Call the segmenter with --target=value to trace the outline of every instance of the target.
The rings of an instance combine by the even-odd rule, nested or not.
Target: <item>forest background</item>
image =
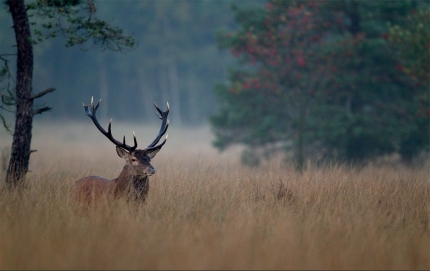
[[[96,99],[102,98],[104,110],[100,114],[101,119],[113,116],[119,121],[141,121],[146,123],[153,121],[153,101],[163,105],[168,100],[172,108],[171,121],[177,125],[198,125],[207,120],[208,115],[216,111],[216,100],[212,90],[215,82],[223,80],[228,64],[232,59],[227,52],[222,52],[217,49],[215,31],[222,28],[230,29],[234,27],[230,1],[170,1],[95,1],[98,17],[110,22],[123,29],[125,33],[134,35],[138,43],[134,50],[118,53],[107,50],[103,51],[97,46],[66,47],[64,39],[60,36],[45,41],[35,46],[34,92],[53,86],[57,91],[45,97],[43,102],[53,107],[52,114],[45,114],[40,118],[53,119],[82,119],[82,102],[87,103],[92,95]],[[0,13],[0,51],[2,55],[15,53],[15,43],[11,17],[5,8]],[[14,70],[15,64],[11,60],[9,67]],[[262,5],[263,1],[252,1]]]
[[[429,106],[429,1],[261,1],[163,0],[149,1],[95,0],[98,17],[124,29],[124,34],[133,34],[139,44],[123,54],[84,44],[80,48],[63,46],[70,40],[59,35],[35,45],[34,78],[35,110],[52,107],[52,111],[35,117],[32,130],[31,159],[23,189],[4,189],[8,183],[0,182],[0,269],[319,269],[412,269],[429,270],[430,187],[428,158],[430,113]],[[113,135],[118,138],[125,134],[129,143],[134,129],[140,147],[158,133],[160,122],[154,114],[153,100],[164,110],[167,100],[171,106],[168,143],[151,163],[158,171],[150,180],[151,189],[145,205],[137,206],[125,198],[110,202],[106,200],[84,209],[70,197],[70,186],[84,176],[99,175],[112,179],[120,174],[123,162],[115,153],[113,144],[103,137],[84,112],[82,103],[89,104],[91,96],[103,99],[98,116],[103,127],[107,127],[109,118],[113,119]],[[15,74],[16,49],[12,23],[6,4],[19,1],[9,0],[0,11],[0,60]],[[1,73],[2,115],[12,125],[14,107],[6,107],[8,89],[13,96],[17,78]],[[0,126],[0,180],[5,175],[12,136]],[[243,163],[254,165],[262,158],[281,153],[281,159],[273,159],[256,167],[243,166],[238,160],[241,150]],[[55,5],[84,2],[80,0],[38,0],[39,4]],[[31,16],[34,39],[45,22]],[[218,149],[232,148],[220,154],[209,143],[213,141]],[[41,96],[48,88],[57,88],[54,92]],[[411,166],[416,159],[427,163]],[[331,159],[337,163],[317,164]]]
[[[372,2],[350,1],[330,1],[318,7],[310,6],[308,1],[164,1],[95,1],[99,17],[114,23],[136,37],[138,44],[136,48],[123,54],[101,50],[85,44],[80,47],[67,48],[60,37],[47,40],[35,46],[34,89],[36,93],[49,87],[55,87],[57,91],[43,98],[42,104],[53,106],[53,112],[39,117],[48,121],[81,121],[85,119],[81,106],[82,102],[88,102],[90,97],[104,99],[100,119],[106,121],[113,116],[117,121],[150,123],[154,122],[152,101],[162,104],[168,100],[172,108],[171,123],[178,127],[205,125],[210,117],[216,136],[216,146],[221,149],[237,143],[248,146],[242,161],[253,164],[258,162],[246,158],[260,156],[257,151],[261,148],[272,153],[278,149],[287,150],[293,146],[295,159],[300,162],[306,156],[315,156],[314,150],[326,157],[356,160],[399,152],[406,163],[429,148],[429,71],[425,64],[429,54],[428,35],[428,1],[392,1]],[[271,23],[282,28],[279,12],[287,14],[287,10],[314,14],[321,20],[331,12],[342,15],[330,25],[315,30],[321,35],[329,33],[333,43],[317,54],[312,46],[301,52],[291,45],[292,65],[282,65],[288,62],[284,55],[254,55],[249,46],[247,52],[238,50],[258,36],[269,32],[249,33],[263,24],[265,16],[275,16]],[[289,68],[289,84],[301,85],[297,90],[286,84],[275,82],[285,90],[270,93],[256,92],[255,77],[239,78],[241,74],[256,72],[267,64],[271,65],[282,56],[281,67]],[[11,17],[4,9],[0,14],[0,54],[9,61],[8,66],[13,71],[14,38]],[[401,36],[403,29],[415,33],[419,24],[424,30],[424,40],[410,36],[405,38]],[[324,85],[310,87],[300,82],[324,81]],[[284,112],[263,110],[270,107],[285,108]],[[8,122],[12,123],[12,114],[2,111]],[[306,121],[302,122],[300,108],[305,108]],[[266,83],[265,87],[270,92],[277,87]],[[269,70],[273,74],[282,75],[283,70]],[[303,37],[315,38],[304,31]],[[317,64],[325,65],[324,73]],[[312,116],[324,117],[325,122]],[[7,81],[3,79],[2,92]],[[321,79],[335,78],[330,82]]]

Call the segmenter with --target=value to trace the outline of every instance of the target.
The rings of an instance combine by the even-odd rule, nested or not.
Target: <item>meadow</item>
[[[96,130],[89,121],[84,123],[65,125],[52,123],[35,126],[33,147],[39,151],[32,154],[30,169],[24,189],[14,191],[0,190],[0,269],[430,269],[430,172],[427,166],[410,168],[397,164],[376,165],[372,164],[362,167],[339,165],[320,167],[310,164],[303,173],[295,172],[294,167],[276,159],[257,168],[244,167],[238,162],[240,147],[220,154],[209,145],[212,137],[208,128],[170,129],[168,142],[152,161],[158,172],[151,177],[149,195],[145,204],[138,205],[122,200],[111,202],[104,201],[85,209],[70,198],[70,187],[77,179],[89,175],[99,175],[115,179],[125,163],[116,154],[114,146]],[[140,127],[136,131],[139,147],[145,147],[157,133],[157,127]],[[132,124],[121,125],[113,123],[113,134],[119,138],[125,133],[131,143],[131,132],[139,126]],[[10,145],[11,137],[1,133],[0,149]],[[4,172],[0,172],[0,179],[4,180]]]

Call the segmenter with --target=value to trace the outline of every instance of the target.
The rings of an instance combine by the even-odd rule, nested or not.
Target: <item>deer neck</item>
[[[140,176],[136,177],[133,181],[133,186],[132,195],[136,200],[145,201],[146,196],[149,190],[149,180],[148,176],[144,175],[145,176]]]
[[[122,172],[120,174],[116,180],[116,194],[122,194],[133,184],[136,177],[132,168],[132,166],[126,164],[123,168]]]
[[[118,177],[116,181],[116,195],[124,194],[131,192],[136,199],[140,198],[140,199],[144,200],[149,188],[148,176],[144,175],[135,175],[131,165],[125,165],[122,171]]]

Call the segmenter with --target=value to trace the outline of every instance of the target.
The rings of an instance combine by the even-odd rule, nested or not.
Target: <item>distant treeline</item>
[[[69,48],[65,47],[65,40],[60,36],[45,41],[35,46],[34,92],[39,92],[50,87],[55,87],[57,91],[43,100],[40,105],[48,104],[53,107],[53,112],[42,117],[53,118],[83,119],[82,102],[88,103],[92,95],[96,99],[102,98],[103,107],[100,111],[100,117],[134,121],[141,120],[147,122],[153,121],[153,101],[164,106],[166,101],[170,103],[172,111],[171,120],[175,125],[186,124],[196,125],[206,121],[209,114],[214,113],[217,109],[217,102],[213,92],[213,85],[225,79],[227,67],[233,65],[233,58],[229,53],[218,50],[215,38],[216,32],[221,29],[228,30],[236,29],[231,8],[233,3],[242,6],[264,6],[265,1],[195,1],[183,0],[179,1],[163,0],[161,1],[95,1],[98,17],[121,27],[125,33],[134,35],[138,42],[137,48],[123,54],[101,50],[87,46]],[[0,12],[0,54],[14,53],[14,36],[11,19],[6,9]],[[9,64],[10,69],[15,69],[15,58],[11,58]]]

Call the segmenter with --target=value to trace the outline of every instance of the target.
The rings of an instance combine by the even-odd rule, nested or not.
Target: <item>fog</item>
[[[85,121],[79,122],[37,121],[33,130],[32,150],[38,150],[31,154],[29,170],[35,173],[45,172],[58,169],[59,167],[73,169],[83,168],[89,170],[88,174],[107,175],[112,178],[121,171],[125,161],[118,157],[113,144],[97,130],[97,129],[89,118]],[[213,137],[208,126],[184,128],[178,127],[173,123],[167,131],[168,139],[166,143],[154,159],[152,163],[157,170],[163,170],[167,162],[186,167],[195,166],[202,162],[216,166],[222,165],[237,165],[239,161],[240,146],[232,148],[225,152],[221,153],[210,145]],[[135,132],[139,149],[144,149],[157,135],[160,126],[135,122],[131,123],[119,123],[114,121],[112,125],[112,133],[115,138],[121,140],[125,134],[127,142],[133,142],[132,132]],[[0,150],[3,156],[9,155],[10,146],[13,138],[2,129],[0,133]],[[107,129],[108,122],[101,122],[102,126]],[[88,167],[89,163],[97,166],[93,169]],[[5,161],[1,160],[0,166],[4,166]],[[105,168],[105,172],[100,172],[99,168]]]
[[[328,22],[333,18],[324,14],[328,11],[341,14],[334,27],[329,29],[326,41],[340,40],[337,44],[319,45],[313,40],[307,44],[308,53],[304,62],[300,46],[285,46],[290,40],[279,41],[271,52],[281,63],[278,70],[269,65],[265,72],[281,81],[266,82],[264,89],[257,88],[246,92],[250,85],[241,74],[254,64],[239,66],[234,54],[243,60],[255,58],[250,52],[268,52],[272,45],[256,44],[257,48],[251,48],[249,41],[220,50],[216,38],[219,31],[224,30],[224,42],[230,42],[227,34],[239,30],[240,41],[252,36],[247,26],[232,9],[233,3],[242,11],[249,7],[261,7],[266,13],[273,4],[258,0],[195,1],[191,0],[126,1],[95,1],[98,18],[118,27],[136,38],[137,46],[131,50],[112,52],[90,43],[66,48],[64,37],[51,38],[34,46],[33,94],[39,93],[49,87],[57,90],[36,101],[35,108],[50,106],[53,111],[35,116],[32,148],[40,151],[31,155],[33,161],[46,146],[37,140],[44,140],[57,133],[57,129],[78,130],[64,133],[65,139],[57,142],[62,145],[87,144],[89,135],[96,132],[82,110],[82,103],[88,104],[93,96],[96,101],[102,99],[97,116],[105,127],[112,118],[114,133],[120,139],[124,133],[131,142],[131,132],[135,130],[142,145],[149,143],[152,138],[141,127],[158,127],[158,120],[154,114],[153,101],[164,110],[168,101],[171,109],[169,117],[171,125],[169,132],[178,134],[168,141],[178,153],[193,150],[218,154],[211,146],[217,132],[218,147],[244,144],[252,152],[257,145],[265,148],[270,144],[279,146],[279,150],[309,159],[320,155],[332,159],[355,161],[401,153],[403,161],[410,161],[429,149],[428,130],[428,81],[407,73],[401,64],[421,59],[420,52],[403,51],[408,56],[401,58],[402,51],[388,40],[389,24],[418,29],[408,21],[415,9],[427,10],[428,4],[418,1],[361,2],[349,1],[330,1],[321,8],[312,11]],[[0,60],[15,74],[15,38],[10,14],[5,8],[0,13]],[[285,26],[265,29],[255,41],[265,41],[265,37],[291,30],[284,20]],[[13,90],[16,81],[13,77],[8,81],[3,79],[0,91]],[[12,138],[1,128],[1,147],[10,146]],[[321,51],[319,47],[335,51],[334,57],[326,52],[321,58],[313,58],[313,50]],[[0,113],[13,128],[14,114],[1,109]],[[215,96],[215,87],[223,82],[224,91]],[[215,114],[218,120],[212,122],[212,134],[207,120]],[[263,66],[269,55],[263,55],[256,61]],[[279,33],[263,32],[269,29],[281,29]],[[294,17],[288,24],[293,25],[301,21]],[[279,12],[287,11],[280,1]],[[305,35],[322,35],[326,30]],[[231,78],[230,71],[237,72],[237,78]],[[323,82],[315,89],[311,82]],[[297,117],[302,110],[306,121]],[[280,88],[273,92],[270,83]],[[242,54],[232,52],[242,47]],[[246,19],[258,21],[259,16]],[[355,25],[352,21],[355,17],[359,19]],[[290,56],[289,51],[298,53]],[[155,136],[157,128],[150,135]]]
[[[212,91],[215,83],[223,80],[229,65],[233,64],[233,59],[228,52],[218,51],[214,34],[221,29],[229,30],[235,27],[230,6],[232,2],[242,5],[256,5],[264,1],[125,1],[95,1],[99,18],[123,29],[125,34],[132,34],[137,39],[137,47],[133,50],[121,52],[113,52],[88,43],[81,46],[65,47],[65,40],[61,35],[38,44],[34,48],[34,73],[33,92],[37,93],[53,86],[57,90],[38,101],[38,106],[53,106],[52,112],[39,117],[50,120],[65,118],[78,121],[82,119],[81,104],[89,102],[92,95],[96,100],[103,99],[103,109],[99,111],[100,117],[109,118],[113,116],[117,119],[129,121],[153,121],[153,102],[164,105],[168,100],[172,111],[170,118],[178,125],[198,125],[206,122],[208,116],[217,110],[217,101]],[[15,60],[13,56],[15,49],[14,33],[10,14],[4,10],[0,14],[0,52],[9,62],[11,70],[15,70]],[[6,118],[11,119],[9,115],[5,113]]]

